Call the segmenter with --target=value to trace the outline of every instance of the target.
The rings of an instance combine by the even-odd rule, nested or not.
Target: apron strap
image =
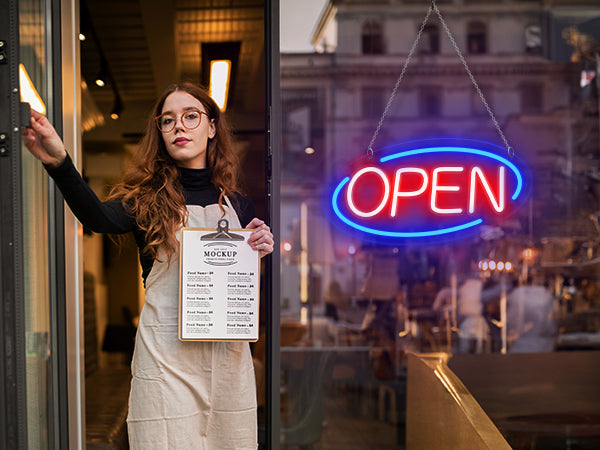
[[[238,223],[239,223],[239,227],[243,228],[245,226],[243,225],[242,225],[239,217],[236,210],[235,209],[232,205],[227,195],[224,195],[225,200],[227,207],[228,205],[228,210],[229,218],[235,217],[236,218]],[[229,220],[230,224],[231,227],[231,220]]]
[[[225,201],[227,205],[231,211],[235,212],[235,209],[233,208],[227,195],[224,195]]]

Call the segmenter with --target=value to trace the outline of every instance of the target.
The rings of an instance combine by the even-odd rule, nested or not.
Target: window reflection
[[[429,23],[425,25],[421,38],[421,41],[419,45],[419,50],[421,54],[438,54],[440,51],[440,29],[438,25]]]
[[[473,54],[481,54],[486,53],[487,49],[487,38],[486,27],[484,23],[475,21],[477,22],[470,22],[467,26],[467,47],[468,53]]]
[[[362,26],[362,54],[384,54],[384,43],[382,25],[377,19],[367,19]]]

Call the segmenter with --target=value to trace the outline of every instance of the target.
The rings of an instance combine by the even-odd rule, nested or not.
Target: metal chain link
[[[512,158],[514,155],[514,150],[510,145],[493,113],[484,96],[469,67],[458,46],[447,25],[442,16],[440,11],[434,3],[432,6],[453,46],[461,61],[479,96],[491,118],[507,149],[508,154]]]
[[[367,155],[370,160],[373,156],[373,151],[372,147],[378,135],[395,97],[400,83],[404,76],[411,59],[432,11],[435,11],[458,56],[462,63],[478,94],[483,103],[507,149],[510,158],[514,156],[514,151],[501,129],[499,124],[485,98],[468,65],[448,27],[435,3],[435,0],[432,0],[431,5],[421,25],[407,57],[400,75],[393,89],[377,127],[367,149]]]
[[[373,151],[372,147],[379,133],[384,120],[388,113],[398,89],[400,83],[403,78],[417,45],[420,39],[426,24],[434,7],[433,1],[431,6],[430,6],[417,34],[415,41],[414,41],[407,57],[400,75],[394,87],[374,134],[368,146],[367,155],[370,160],[373,156]]]

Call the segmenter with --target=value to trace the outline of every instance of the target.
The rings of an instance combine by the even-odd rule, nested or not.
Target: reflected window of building
[[[420,41],[419,46],[419,54],[439,54],[440,50],[440,35],[439,26],[436,24],[427,24],[424,28]]]
[[[420,115],[426,117],[438,117],[442,115],[442,91],[439,87],[427,86],[421,88],[419,94],[419,107]]]
[[[386,94],[386,90],[379,87],[363,87],[361,91],[362,109],[362,116],[365,118],[379,118],[382,114],[385,108]]]
[[[324,172],[324,138],[323,95],[318,88],[312,89],[308,88],[295,90],[283,90],[282,95],[284,110],[282,123],[283,127],[283,150],[286,156],[283,160],[283,175],[289,179],[299,178],[305,180],[321,180]]]
[[[362,26],[362,54],[384,54],[384,49],[383,28],[380,21],[375,19],[367,19]]]
[[[543,85],[536,83],[524,83],[520,86],[521,108],[521,112],[528,114],[535,114],[543,112]]]
[[[467,25],[467,48],[469,54],[483,54],[487,52],[487,31],[486,26],[483,22],[475,21],[471,22]]]
[[[538,24],[533,24],[526,27],[525,32],[525,45],[527,53],[536,54],[541,54],[542,45],[541,28]]]

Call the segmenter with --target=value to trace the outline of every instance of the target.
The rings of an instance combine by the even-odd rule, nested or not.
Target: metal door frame
[[[19,33],[18,0],[0,0],[0,83],[0,212],[0,285],[2,309],[0,315],[0,447],[10,449],[27,449],[27,424],[25,370],[25,335],[23,261],[22,247],[23,237],[22,229],[21,190],[20,128],[19,119],[20,106],[18,65],[19,61]]]
[[[271,276],[266,288],[266,372],[265,376],[266,398],[266,448],[276,450],[280,449],[280,281],[280,250],[278,245],[280,233],[281,120],[280,83],[279,0],[265,0],[265,45],[266,65],[265,76],[266,108],[267,114],[265,127],[267,131],[266,174],[267,214],[269,224],[275,237],[275,249],[266,262],[267,273]]]

